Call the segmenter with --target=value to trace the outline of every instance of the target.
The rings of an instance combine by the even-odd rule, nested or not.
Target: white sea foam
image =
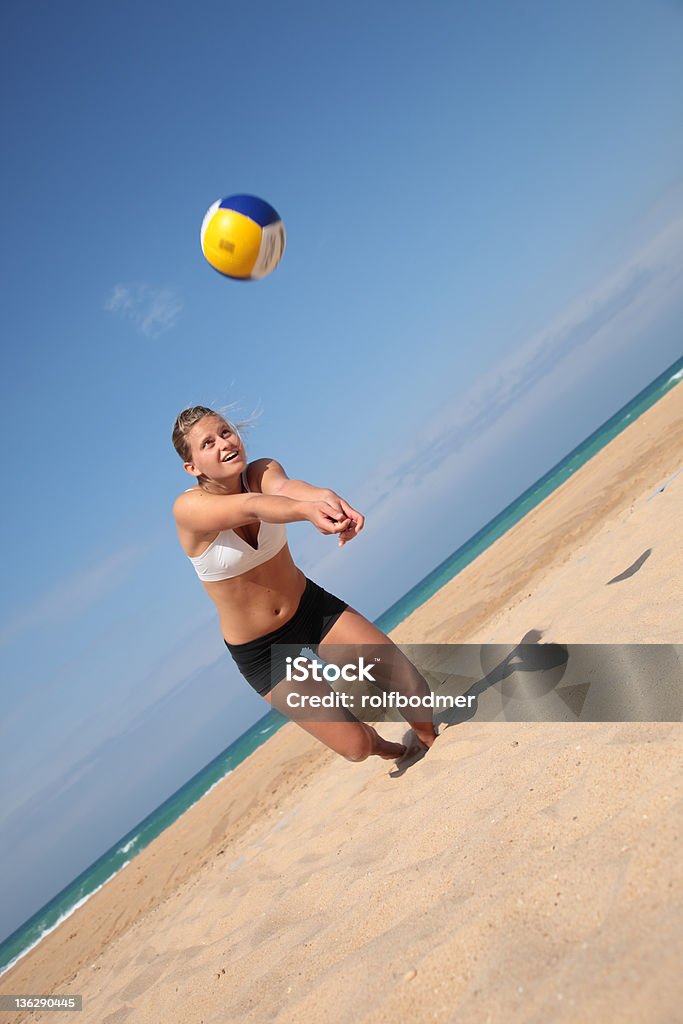
[[[131,849],[133,845],[137,842],[140,837],[140,834],[137,834],[116,852],[118,853],[128,853]]]
[[[130,860],[125,862],[103,882],[61,915],[53,925],[45,929],[33,943],[25,949],[20,952],[17,956],[6,965],[0,969],[0,977],[39,944],[42,940],[73,914],[77,909],[83,905],[97,892],[130,863]]]
[[[183,811],[183,815],[192,807],[193,807],[198,803],[226,778],[232,773],[233,769],[231,769],[215,782],[195,801],[191,804]]]
[[[53,925],[45,929],[32,944],[28,946],[3,967],[0,968],[0,976],[7,972],[10,968],[37,946],[41,941],[74,913],[80,907],[130,863],[131,859],[129,858],[101,884],[77,902],[60,916]],[[183,814],[202,799],[232,773],[233,769],[231,769],[215,782],[195,801],[184,810]],[[115,852],[127,854],[141,837],[139,832]],[[142,851],[133,851],[137,853]]]

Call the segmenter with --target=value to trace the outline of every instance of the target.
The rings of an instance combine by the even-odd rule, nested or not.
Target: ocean
[[[28,952],[121,870],[154,839],[222,780],[288,720],[273,709],[265,715],[101,856],[34,915],[0,944],[0,975]],[[683,357],[657,378],[495,517],[375,620],[385,633],[391,630],[456,575],[630,424],[683,379]]]

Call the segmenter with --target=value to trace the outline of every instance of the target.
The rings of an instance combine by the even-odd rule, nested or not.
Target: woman
[[[248,463],[240,434],[221,414],[203,405],[185,409],[174,423],[173,442],[186,470],[198,483],[179,496],[173,507],[180,542],[217,609],[225,644],[246,680],[268,703],[273,703],[272,644],[295,644],[312,648],[323,658],[330,645],[391,645],[389,638],[350,606],[309,580],[293,561],[286,541],[286,523],[308,521],[324,534],[337,536],[340,547],[354,539],[364,526],[364,517],[335,492],[289,478],[280,463],[267,457]],[[405,744],[385,741],[374,728],[345,711],[343,721],[314,721],[297,723],[348,760],[360,761],[372,755],[395,760],[408,752]],[[402,659],[400,692],[425,696],[429,686],[392,644],[393,664]],[[420,721],[413,721],[406,712],[420,749],[431,746],[436,736],[431,718],[420,712]]]

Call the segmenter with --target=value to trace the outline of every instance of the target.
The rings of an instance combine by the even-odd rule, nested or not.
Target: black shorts
[[[271,655],[271,645],[276,644],[297,645],[317,653],[316,647],[349,605],[307,578],[306,586],[294,615],[282,626],[276,630],[243,644],[232,644],[224,641],[239,670],[256,692],[263,696],[282,680],[285,674],[285,654],[280,658]]]

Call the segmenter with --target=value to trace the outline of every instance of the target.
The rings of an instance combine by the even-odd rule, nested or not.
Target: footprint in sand
[[[108,1015],[102,1019],[102,1024],[122,1024],[122,1022],[126,1020],[133,1011],[133,1008],[124,1006],[120,1008],[116,1011]]]
[[[165,960],[157,963],[152,963],[119,992],[115,994],[123,1001],[134,1000],[143,994],[165,973],[167,966]]]

